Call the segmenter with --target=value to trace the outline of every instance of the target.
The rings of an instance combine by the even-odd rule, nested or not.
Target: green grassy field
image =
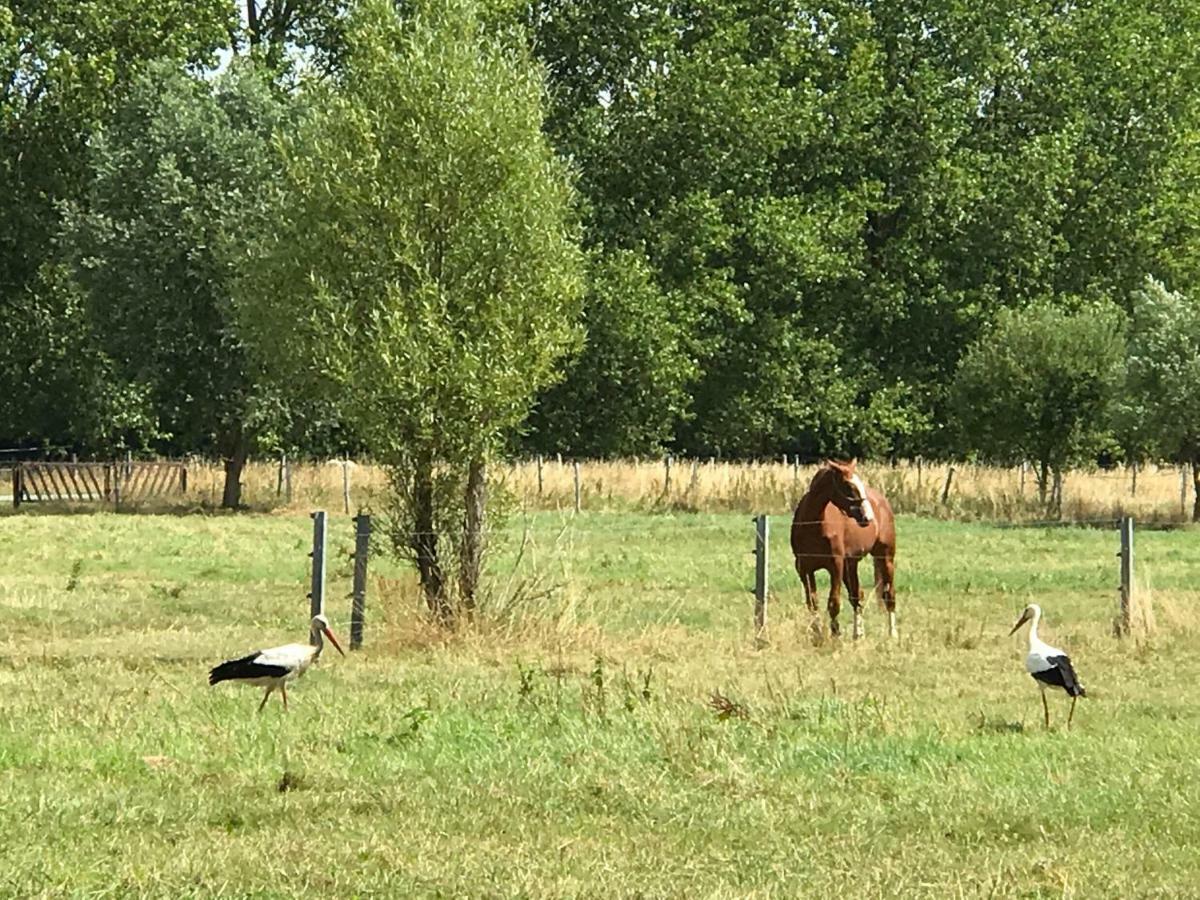
[[[898,572],[900,640],[888,643],[873,605],[864,642],[814,640],[787,555],[785,520],[773,521],[770,645],[756,650],[751,624],[752,530],[747,515],[540,514],[529,521],[531,538],[516,566],[517,525],[498,553],[495,607],[472,630],[447,637],[424,623],[408,571],[387,560],[374,561],[365,648],[343,659],[331,653],[291,691],[290,715],[274,700],[260,716],[256,689],[205,683],[209,666],[236,653],[305,637],[309,523],[307,516],[0,515],[0,896],[185,896],[1106,897],[1195,896],[1200,890],[1200,703],[1200,618],[1194,610],[1197,530],[1138,533],[1139,583],[1146,607],[1136,640],[1115,641],[1116,537],[1112,531],[1011,529],[901,518]],[[1070,650],[1089,693],[1065,732],[1066,700],[1054,704],[1055,728],[1044,731],[1037,691],[1022,668],[1023,638],[1006,635],[1022,606],[1033,599],[1046,608],[1043,637]],[[350,522],[335,517],[328,611],[340,638],[347,638]]]

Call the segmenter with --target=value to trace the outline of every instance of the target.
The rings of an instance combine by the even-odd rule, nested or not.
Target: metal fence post
[[[308,596],[311,602],[310,607],[310,615],[315,616],[324,613],[324,599],[326,575],[326,522],[327,516],[325,511],[320,510],[312,513],[313,525],[313,548],[310,554],[312,562],[311,590]]]
[[[754,517],[755,529],[755,611],[754,615],[756,635],[761,636],[766,626],[766,616],[768,585],[768,544],[769,532],[768,517],[765,513]]]
[[[574,483],[574,509],[577,514],[581,511],[581,486],[580,465],[577,459],[573,461]]]
[[[1133,517],[1123,517],[1120,521],[1119,529],[1120,533],[1120,613],[1116,629],[1118,637],[1127,636],[1131,633],[1132,613],[1134,602],[1134,583],[1133,578],[1134,556],[1133,543],[1134,521]]]
[[[371,517],[367,514],[360,514],[355,517],[355,541],[352,601],[350,632],[350,650],[360,649],[363,641],[366,591],[366,583],[371,527]]]
[[[350,485],[349,462],[348,458],[342,459],[343,491],[343,497],[344,513],[348,514],[350,510]]]

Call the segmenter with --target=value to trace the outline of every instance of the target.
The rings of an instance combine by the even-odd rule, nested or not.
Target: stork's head
[[[346,656],[339,643],[330,629],[328,621],[323,614],[317,614],[312,618],[310,630],[314,638],[318,638],[321,636],[327,637],[334,647],[341,655]]]
[[[846,462],[829,460],[827,464],[834,476],[832,502],[836,507],[856,521],[858,525],[864,527],[870,524],[875,518],[873,507],[867,496],[867,489],[862,479],[856,472],[856,459]]]
[[[1018,629],[1028,621],[1041,617],[1041,609],[1039,605],[1035,604],[1030,604],[1025,607],[1020,617],[1014,625],[1010,632],[1010,635],[1015,633]]]

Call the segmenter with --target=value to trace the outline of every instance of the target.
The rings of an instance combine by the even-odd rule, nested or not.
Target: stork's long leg
[[[1076,702],[1078,697],[1073,696],[1067,725],[1068,729],[1070,729]]]
[[[287,698],[286,685],[281,685],[280,689],[284,707],[286,712],[288,709],[288,703]]]
[[[261,712],[265,706],[268,699],[274,689],[274,685],[266,689],[264,696],[258,708],[258,711]]]
[[[1045,726],[1048,730],[1050,726],[1050,719],[1047,699],[1045,690],[1043,689],[1041,693],[1044,708],[1045,718]]]

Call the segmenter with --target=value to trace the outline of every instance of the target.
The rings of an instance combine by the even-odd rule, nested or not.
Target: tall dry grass
[[[684,460],[618,460],[584,460],[578,462],[579,508],[584,511],[636,510],[640,511],[790,513],[817,468],[779,461],[754,463]],[[1051,518],[1051,512],[1039,501],[1033,471],[963,464],[935,464],[906,462],[894,466],[868,463],[859,467],[866,481],[888,496],[896,512],[942,518],[1026,523]],[[243,501],[254,508],[296,512],[319,508],[337,511],[383,508],[387,487],[386,472],[376,464],[334,461],[319,463],[293,463],[289,465],[290,501],[277,461],[250,462],[243,475]],[[1173,467],[1151,467],[1138,472],[1135,492],[1131,470],[1072,470],[1064,475],[1061,518],[1070,521],[1110,520],[1129,514],[1146,523],[1179,523],[1191,518],[1191,482]],[[492,478],[525,509],[574,510],[576,501],[576,464],[570,460],[524,460],[492,468]],[[190,496],[205,505],[219,505],[224,475],[219,463],[199,462],[190,466]]]

